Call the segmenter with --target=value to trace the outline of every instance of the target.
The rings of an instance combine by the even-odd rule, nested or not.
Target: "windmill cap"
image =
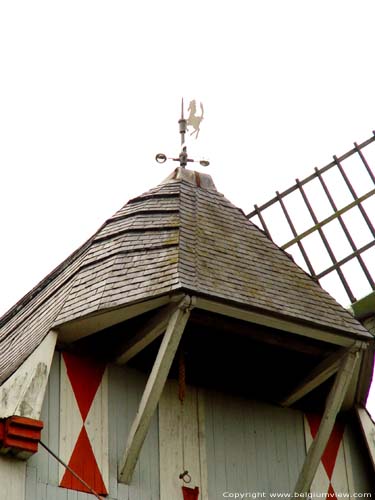
[[[188,182],[194,186],[199,187],[210,190],[217,191],[216,187],[210,175],[203,173],[191,170],[186,169],[182,167],[178,167],[160,184],[166,184],[170,182],[174,182],[177,180],[182,180]]]

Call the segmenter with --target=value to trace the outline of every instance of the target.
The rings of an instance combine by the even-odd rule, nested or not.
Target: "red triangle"
[[[64,352],[63,356],[66,366],[68,376],[72,386],[83,421],[85,421],[96,393],[101,382],[106,365],[102,363],[83,357],[79,357],[70,353]]]
[[[77,441],[68,465],[81,478],[97,493],[100,494],[107,495],[108,493],[104,484],[101,473],[99,469],[85,428],[83,427]],[[91,491],[85,486],[66,469],[60,485],[62,487],[78,491],[87,492]]]
[[[332,476],[332,475],[341,441],[344,433],[345,427],[344,422],[336,421],[330,437],[322,457],[322,462],[330,481]],[[318,431],[321,420],[321,416],[316,414],[307,414],[306,416],[308,421],[313,439],[314,439]]]
[[[329,489],[327,493],[327,498],[334,499],[332,500],[337,500],[336,494],[333,488],[331,482],[329,488]]]
[[[182,486],[183,498],[185,500],[198,500],[199,493],[199,489],[200,488],[196,487],[194,489],[184,486]]]

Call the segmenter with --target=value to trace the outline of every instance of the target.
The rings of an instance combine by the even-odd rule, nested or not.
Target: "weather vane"
[[[158,163],[164,163],[167,159],[179,162],[181,167],[185,168],[188,162],[196,162],[198,161],[188,157],[187,148],[185,140],[185,136],[188,127],[192,127],[194,129],[190,133],[191,137],[194,133],[197,140],[200,130],[200,124],[204,117],[204,111],[203,104],[200,102],[201,115],[196,114],[197,110],[196,101],[194,100],[190,101],[189,108],[188,107],[189,115],[187,119],[184,116],[184,101],[182,98],[181,109],[181,117],[178,122],[179,124],[179,130],[181,138],[181,149],[178,158],[169,158],[163,153],[157,154],[155,158]],[[200,165],[205,166],[209,166],[209,161],[205,160],[199,160]]]

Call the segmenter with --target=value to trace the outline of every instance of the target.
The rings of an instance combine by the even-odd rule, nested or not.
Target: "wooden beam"
[[[375,425],[366,409],[362,407],[357,407],[356,411],[360,424],[361,428],[369,453],[373,468],[375,471]]]
[[[266,312],[257,312],[248,308],[243,308],[230,305],[226,303],[208,299],[201,297],[197,297],[196,308],[220,314],[242,320],[293,333],[304,337],[308,337],[344,347],[350,347],[353,343],[353,334],[342,332],[335,333],[327,329],[316,327],[271,315]],[[369,333],[358,335],[358,339],[365,340],[373,340],[373,336]]]
[[[96,311],[90,315],[84,318],[78,318],[67,323],[58,325],[59,337],[59,343],[62,345],[71,343],[99,331],[110,327],[116,324],[126,321],[139,315],[158,308],[171,302],[179,303],[185,295],[180,293],[175,295],[166,294],[162,296],[148,300],[135,303],[107,310]]]
[[[177,309],[171,316],[154,364],[146,385],[139,407],[137,414],[131,427],[123,459],[119,468],[119,480],[126,484],[130,483],[138,458],[140,451],[149,428],[150,422],[158,403],[183,332],[193,306],[193,298],[186,296]]]
[[[296,484],[292,498],[297,498],[309,492],[310,488],[320,461],[325,449],[335,423],[336,417],[341,407],[346,392],[351,380],[359,355],[358,351],[350,351],[345,356],[341,363],[333,385],[327,399],[325,410],[316,436],[309,449],[306,458]]]
[[[283,406],[290,406],[327,380],[337,372],[344,355],[348,352],[347,349],[340,349],[326,358],[310,372],[308,376],[279,403]]]
[[[116,363],[121,364],[125,364],[147,346],[163,333],[164,333],[166,329],[171,316],[175,312],[178,307],[178,304],[172,303],[163,308],[145,324],[133,338],[122,345],[119,350],[121,353],[116,359]]]

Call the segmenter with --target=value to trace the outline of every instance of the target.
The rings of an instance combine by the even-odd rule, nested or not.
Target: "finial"
[[[182,97],[181,104],[181,117],[178,122],[179,124],[179,129],[181,140],[181,146],[180,153],[178,158],[168,158],[165,154],[161,153],[157,154],[155,158],[158,163],[164,163],[168,159],[175,161],[179,161],[181,167],[185,168],[188,162],[196,162],[196,160],[191,159],[188,157],[187,148],[185,141],[185,135],[187,131],[187,127],[190,126],[194,129],[190,134],[191,135],[195,134],[197,140],[200,129],[200,124],[203,119],[204,111],[203,104],[200,102],[201,116],[196,115],[196,100],[191,100],[188,108],[189,116],[186,120],[184,114],[184,100]],[[209,166],[209,161],[205,160],[199,160],[200,165],[205,166]]]

